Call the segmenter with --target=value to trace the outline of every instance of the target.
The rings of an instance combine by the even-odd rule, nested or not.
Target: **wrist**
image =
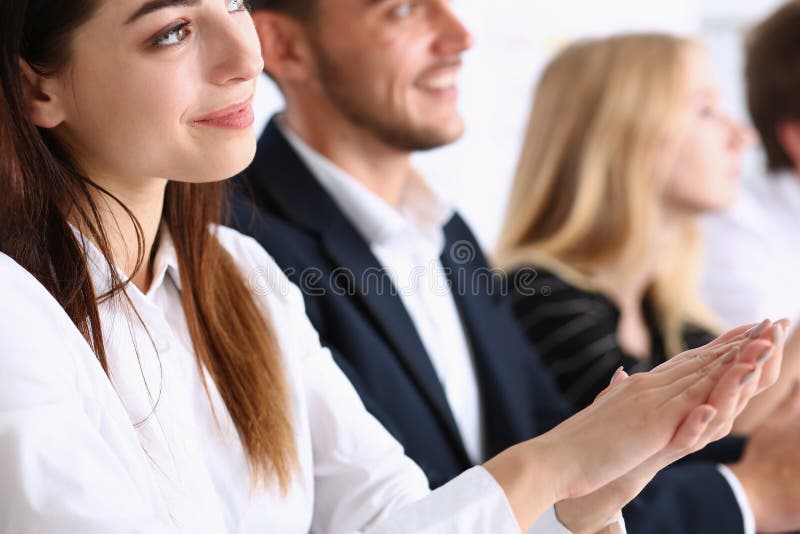
[[[557,501],[558,489],[560,480],[558,476],[557,465],[550,456],[549,446],[540,442],[540,437],[511,447],[482,465],[495,479],[504,492],[521,529],[526,532],[541,515]]]
[[[582,484],[584,470],[579,462],[586,456],[570,449],[570,440],[560,439],[556,428],[526,443],[539,460],[539,475],[547,477],[548,490],[554,504],[584,494],[579,488]]]

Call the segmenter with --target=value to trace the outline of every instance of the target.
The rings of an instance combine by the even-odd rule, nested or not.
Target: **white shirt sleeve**
[[[404,454],[402,447],[365,408],[356,391],[333,360],[328,350],[320,345],[317,334],[304,312],[304,304],[299,290],[292,284],[288,296],[293,332],[292,339],[298,343],[301,374],[311,431],[314,462],[315,504],[312,532],[362,532],[372,534],[408,533],[445,534],[460,532],[475,534],[518,534],[520,530],[505,494],[492,476],[482,467],[473,468],[431,493],[423,471]],[[545,522],[530,532],[537,534],[563,534],[568,531],[556,521]]]
[[[72,534],[158,534],[175,533],[167,516],[143,489],[145,482],[139,475],[147,467],[131,465],[123,459],[130,451],[124,445],[125,440],[103,435],[101,429],[114,427],[78,391],[79,376],[74,363],[81,344],[88,348],[64,312],[40,284],[0,253],[0,292],[13,311],[5,311],[0,322],[0,480],[0,534],[32,534],[47,533]]]
[[[743,518],[744,534],[756,534],[756,527],[754,515],[750,506],[749,500],[741,483],[733,472],[727,467],[723,465],[718,465],[719,471],[729,484],[741,511]]]
[[[302,297],[293,285],[290,296],[292,321],[296,327],[292,338],[302,344],[301,376],[311,432],[314,462],[315,502],[312,532],[363,532],[373,534],[420,532],[433,534],[459,532],[480,534],[519,533],[519,527],[503,492],[492,476],[483,467],[475,467],[433,492],[429,491],[427,479],[419,467],[404,454],[402,447],[365,408],[353,387],[333,360],[328,350],[320,346],[317,335],[304,313]],[[542,534],[561,534],[564,530],[542,530]]]

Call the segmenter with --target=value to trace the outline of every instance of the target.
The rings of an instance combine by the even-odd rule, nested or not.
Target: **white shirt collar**
[[[410,231],[415,233],[431,243],[440,253],[445,243],[443,226],[454,215],[454,211],[422,178],[409,180],[402,193],[399,206],[395,209],[360,183],[345,171],[309,146],[279,117],[277,123],[280,130],[323,187],[365,240],[371,245],[383,244]]]
[[[168,274],[180,292],[181,286],[177,255],[171,234],[166,223],[162,221],[158,232],[157,247],[153,263],[153,280],[148,291],[148,295],[154,293],[162,286]],[[77,239],[81,243],[86,255],[91,277],[97,294],[101,295],[107,292],[110,287],[111,276],[109,262],[94,243],[80,232],[75,226],[69,223]],[[122,281],[126,279],[128,275],[115,266]]]

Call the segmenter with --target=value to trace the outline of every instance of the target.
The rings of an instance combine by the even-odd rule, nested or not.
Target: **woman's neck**
[[[625,352],[636,357],[647,359],[651,356],[651,346],[652,338],[649,325],[644,312],[644,303],[648,292],[653,283],[659,264],[663,257],[663,251],[671,248],[675,240],[679,238],[680,233],[677,225],[664,225],[657,236],[650,241],[648,249],[642,254],[637,254],[636,258],[626,257],[596,273],[596,278],[603,290],[604,295],[615,304],[620,314],[617,329],[618,342]]]
[[[132,179],[122,180],[93,178],[94,183],[113,195],[119,202],[98,191],[94,197],[108,242],[112,261],[142,292],[147,293],[152,282],[152,252],[162,217],[167,180],[161,179]],[[125,208],[134,216],[141,230],[142,243],[135,224]],[[136,269],[140,251],[143,261]],[[140,250],[140,243],[144,247]]]

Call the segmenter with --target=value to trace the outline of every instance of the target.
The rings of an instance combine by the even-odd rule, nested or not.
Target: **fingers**
[[[705,348],[712,347],[716,345],[730,342],[740,338],[761,324],[757,323],[753,323],[751,324],[743,325],[730,330],[721,335],[701,348]]]
[[[659,385],[673,385],[687,377],[694,376],[696,380],[699,376],[694,374],[721,361],[729,364],[731,360],[740,358],[739,354],[750,346],[758,343],[765,344],[764,340],[758,339],[754,340],[743,336],[739,341],[720,345],[685,356],[681,355],[681,361],[675,363],[669,367],[662,368],[659,373]],[[686,386],[686,382],[681,382]]]
[[[745,332],[744,336],[754,339],[758,338],[761,334],[763,332],[770,327],[772,323],[769,319],[765,319],[755,327]]]
[[[700,353],[704,353],[710,350],[716,353],[727,350],[732,347],[745,343],[749,340],[764,339],[772,339],[775,335],[771,329],[778,323],[784,333],[788,320],[782,320],[777,323],[772,323],[767,319],[758,324],[743,325],[727,332],[706,345],[698,348],[686,351],[672,358],[667,362],[658,367],[668,369],[682,362],[686,359],[692,359]]]
[[[609,386],[599,393],[595,399],[596,402],[599,398],[600,399],[611,391],[617,386],[623,382],[629,375],[624,371],[624,367],[620,366],[615,372],[610,382]]]
[[[616,371],[612,377],[609,388],[615,387],[623,381],[629,376],[624,370],[624,366],[620,366]]]
[[[707,442],[714,441],[723,437],[729,433],[737,416],[741,413],[742,408],[757,394],[757,387],[762,367],[748,363],[740,363],[724,374],[709,395],[708,404],[718,409],[718,415],[707,436]],[[745,354],[745,358],[750,359],[751,355]]]
[[[709,365],[721,356],[731,358],[731,351],[737,347],[742,349],[759,340],[766,341],[776,346],[778,350],[765,356],[765,360],[769,357],[777,355],[778,360],[782,360],[782,349],[785,336],[784,321],[773,324],[768,319],[756,326],[745,330],[745,326],[731,331],[740,333],[729,338],[728,342],[709,346],[701,350],[683,353],[655,369],[662,373],[671,373],[665,376],[669,381],[674,380],[682,374],[691,373],[705,365]],[[757,392],[761,391],[773,383],[779,374],[780,366],[780,361],[770,363],[765,378],[758,383]]]
[[[783,325],[783,320],[776,323],[761,336],[762,339],[772,339],[773,350],[770,354],[765,356],[764,368],[756,390],[756,395],[776,383],[781,373],[786,337],[786,329]]]
[[[715,388],[726,388],[733,387],[734,391],[728,392],[736,395],[740,393],[737,388],[745,385],[758,377],[754,373],[745,384],[732,384],[722,379],[734,371],[741,374],[736,375],[740,380],[744,380],[744,375],[754,370],[758,372],[759,365],[758,361],[763,359],[764,353],[771,349],[771,344],[766,341],[760,340],[750,341],[737,352],[733,349],[718,362],[714,361],[710,364],[699,368],[690,374],[680,377],[665,388],[676,392],[668,397],[672,399],[699,405],[707,402]]]
[[[791,326],[791,320],[787,318],[783,318],[776,322],[781,325],[784,331],[784,332],[788,332]]]
[[[712,423],[717,419],[718,413],[716,408],[708,404],[704,404],[693,409],[683,422],[681,423],[669,444],[665,449],[665,455],[662,460],[664,467],[684,456],[700,449],[708,443],[708,436],[711,432]]]
[[[720,357],[729,355],[732,349],[738,348],[751,341],[748,339],[743,339],[738,341],[720,344],[707,348],[684,352],[651,370],[651,374],[658,374],[662,375],[662,383],[668,383],[680,376],[684,376],[720,358]]]
[[[756,325],[745,325],[734,329],[722,335],[710,343],[702,347],[684,352],[657,367],[652,371],[659,372],[673,371],[673,373],[684,372],[690,372],[703,365],[708,363],[734,347],[744,345],[754,340],[763,339],[773,341],[776,336],[776,331],[784,332],[783,327],[776,327],[767,319]],[[781,325],[785,324],[784,320]]]

